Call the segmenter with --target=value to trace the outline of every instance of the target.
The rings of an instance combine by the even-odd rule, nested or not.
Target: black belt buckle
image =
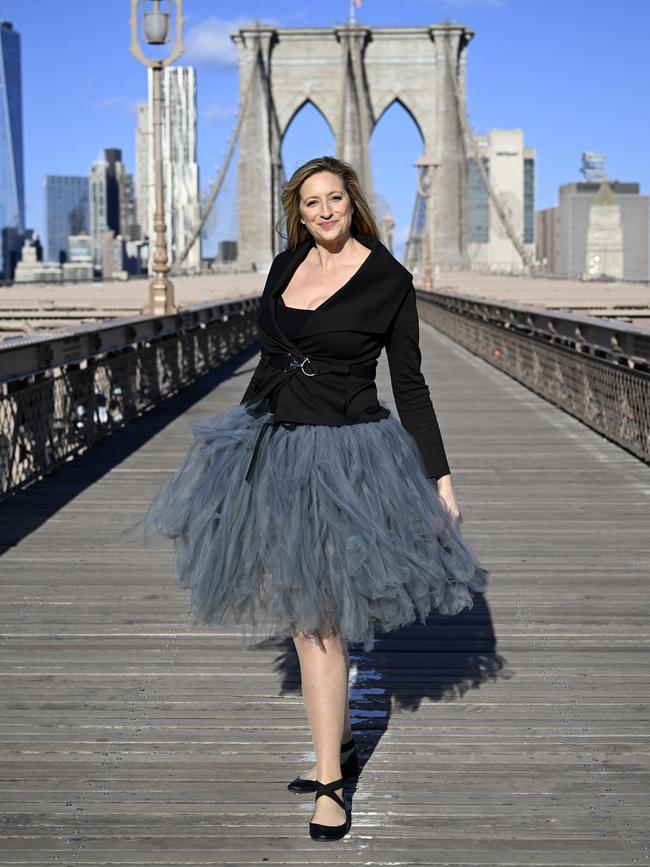
[[[291,370],[301,368],[302,364],[302,360],[294,356],[290,353],[288,353],[288,361],[285,367],[284,372],[288,372]]]
[[[316,371],[314,370],[309,358],[307,357],[302,359],[295,357],[292,353],[288,353],[289,359],[285,367],[284,372],[287,373],[298,369],[308,376],[312,376],[316,375]],[[305,368],[306,364],[310,366],[310,371]]]

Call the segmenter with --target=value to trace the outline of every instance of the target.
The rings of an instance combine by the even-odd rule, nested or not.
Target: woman
[[[158,494],[140,525],[174,539],[180,585],[191,588],[193,617],[197,624],[235,623],[245,627],[248,638],[291,633],[299,657],[303,695],[316,751],[316,766],[289,784],[290,790],[317,793],[310,830],[312,839],[331,840],[344,836],[351,827],[343,780],[359,773],[348,708],[348,641],[363,640],[370,650],[375,629],[385,631],[425,618],[431,610],[451,615],[472,606],[472,591],[484,590],[487,574],[461,537],[461,519],[441,435],[420,364],[417,308],[411,274],[379,242],[379,233],[353,168],[338,159],[322,156],[298,168],[282,192],[289,247],[272,262],[258,315],[263,354],[239,405],[220,415],[192,423],[195,442],[174,476]],[[385,347],[400,422],[377,397],[374,368]]]

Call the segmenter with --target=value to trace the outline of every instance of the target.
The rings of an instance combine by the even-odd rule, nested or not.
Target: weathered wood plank
[[[340,845],[318,847],[306,835],[312,799],[296,797],[284,788],[289,778],[313,761],[294,655],[282,640],[246,651],[235,629],[191,630],[184,593],[175,585],[168,542],[146,550],[123,546],[118,532],[141,512],[191,442],[187,419],[192,412],[220,412],[238,402],[256,359],[233,364],[229,375],[192,387],[37,486],[0,506],[0,764],[0,864],[317,864],[590,865],[647,864],[650,799],[649,653],[650,469],[427,327],[422,328],[423,365],[442,427],[465,521],[464,533],[492,574],[486,601],[459,618],[437,619],[382,637],[371,655],[353,651],[352,714],[365,766],[353,799],[354,831]],[[392,402],[384,360],[378,375],[383,398]]]

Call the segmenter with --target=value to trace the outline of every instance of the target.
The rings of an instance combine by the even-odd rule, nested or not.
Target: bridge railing
[[[192,307],[170,316],[130,318],[71,330],[67,333],[19,339],[0,348],[0,498],[36,480],[256,341],[259,297]],[[530,307],[502,305],[467,296],[418,290],[419,316],[462,345],[642,459],[650,463],[650,333],[636,326]]]
[[[542,308],[503,305],[469,296],[418,290],[418,307],[421,318],[460,344],[646,462],[650,462],[650,332],[633,325],[571,314]]]
[[[169,316],[123,318],[100,325],[95,324],[53,335],[21,338],[0,346],[0,498],[36,480],[84,450],[256,341],[259,298],[247,299],[193,306]]]

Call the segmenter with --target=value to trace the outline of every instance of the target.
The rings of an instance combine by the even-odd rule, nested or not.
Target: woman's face
[[[353,210],[353,205],[341,179],[337,174],[323,170],[307,178],[300,187],[300,201],[299,208],[301,221],[316,240],[325,244],[344,241],[349,237]]]

